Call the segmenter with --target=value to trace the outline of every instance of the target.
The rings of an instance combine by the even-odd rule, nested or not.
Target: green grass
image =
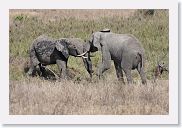
[[[147,16],[141,15],[143,14],[136,10],[135,15],[128,16],[128,18],[120,16],[107,15],[101,16],[99,14],[97,18],[89,17],[89,16],[85,19],[73,16],[75,14],[70,14],[70,17],[66,16],[64,17],[65,14],[60,13],[59,15],[52,20],[52,16],[50,16],[50,12],[46,17],[41,16],[41,11],[39,10],[40,15],[31,15],[19,10],[20,13],[14,14],[13,11],[10,11],[10,31],[9,36],[10,56],[14,61],[10,62],[10,80],[19,80],[24,78],[23,69],[23,64],[28,58],[28,51],[32,41],[40,35],[44,34],[49,36],[53,38],[70,37],[74,37],[81,38],[87,41],[92,31],[98,31],[104,28],[110,28],[112,32],[119,33],[127,33],[132,34],[138,38],[144,46],[146,57],[146,66],[147,78],[150,79],[152,78],[152,70],[156,65],[158,56],[160,58],[166,54],[167,54],[163,61],[168,65],[169,35],[169,28],[168,26],[169,22],[168,17],[169,15],[168,10],[156,10],[155,15],[153,16]],[[86,71],[83,67],[83,62],[79,59],[71,57],[68,64],[69,68],[72,68],[79,72],[78,75],[85,75]],[[96,57],[92,58],[94,69],[96,71],[97,65],[100,60],[100,55],[96,53]],[[166,72],[163,76],[164,79],[168,79],[168,75]],[[50,66],[57,72],[57,66]],[[86,15],[85,11],[79,15]],[[111,72],[115,74],[112,66]],[[104,11],[108,12],[111,10],[106,10]],[[69,13],[72,13],[75,11],[73,11]]]

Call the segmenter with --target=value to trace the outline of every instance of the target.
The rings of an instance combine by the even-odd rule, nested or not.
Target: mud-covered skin
[[[82,40],[78,38],[68,38],[52,39],[46,36],[42,35],[35,39],[30,49],[30,68],[28,72],[28,75],[32,75],[33,71],[37,65],[40,69],[42,73],[42,76],[45,76],[44,71],[45,69],[41,67],[44,66],[52,64],[57,64],[62,78],[67,78],[67,62],[70,55],[73,56],[78,57],[76,56],[83,53],[83,44],[84,44],[83,40]],[[85,67],[90,75],[91,77],[92,75],[92,64],[88,54],[87,54],[84,56],[89,58],[83,58],[83,60]]]

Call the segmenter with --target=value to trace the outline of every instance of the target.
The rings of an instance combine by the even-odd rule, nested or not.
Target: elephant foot
[[[142,83],[143,85],[147,85],[147,81],[145,80],[143,80]]]
[[[120,83],[118,84],[125,85],[127,84],[123,81],[119,80],[118,82]]]
[[[60,80],[70,80],[72,79],[68,76],[63,76],[58,79]]]
[[[35,75],[36,74],[32,72],[28,72],[27,71],[26,76],[30,77],[34,77]]]
[[[27,72],[26,75],[27,76],[32,76],[32,73]]]
[[[128,80],[127,85],[133,85],[135,83],[133,81],[129,81]]]
[[[119,77],[118,79],[119,83],[124,84],[125,86],[124,78],[123,77]]]

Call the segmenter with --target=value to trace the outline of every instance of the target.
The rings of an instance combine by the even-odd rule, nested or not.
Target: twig
[[[44,67],[47,69],[55,75],[56,79],[59,79],[59,76],[55,74],[52,70],[47,67]]]

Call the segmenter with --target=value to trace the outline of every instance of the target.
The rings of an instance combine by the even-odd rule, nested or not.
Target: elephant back
[[[84,41],[82,39],[78,38],[67,38],[66,41],[68,44],[68,46],[74,45],[74,46],[82,48],[84,43]]]
[[[42,35],[40,36],[33,41],[33,46],[36,48],[41,48],[48,47],[46,46],[54,43],[54,40],[51,38],[45,35]]]
[[[134,35],[130,34],[122,34],[122,36],[126,38],[125,44],[127,48],[133,49],[134,50],[138,52],[141,52],[143,55],[144,49],[141,43]]]

